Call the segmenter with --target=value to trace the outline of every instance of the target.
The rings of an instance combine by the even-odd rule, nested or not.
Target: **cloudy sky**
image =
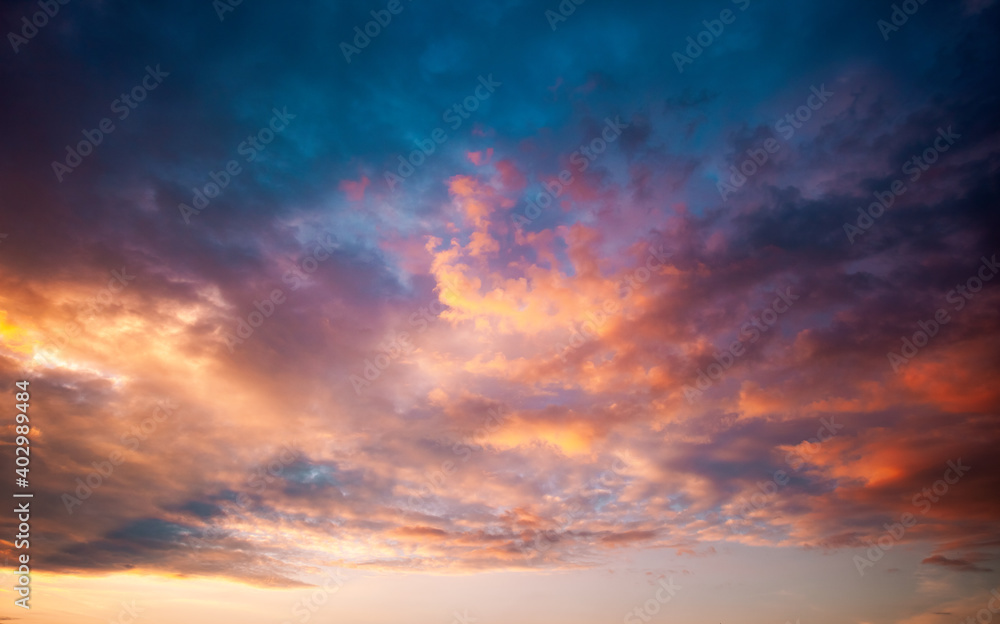
[[[991,0],[802,3],[789,0],[647,1],[408,0],[323,2],[4,2],[0,110],[0,373],[4,389],[3,494],[32,492],[30,548],[16,548],[17,515],[0,513],[1,620],[17,622],[458,624],[771,623],[942,624],[1000,613],[998,424],[1000,359],[1000,114],[1000,5]],[[14,485],[17,381],[30,381],[30,486]],[[15,558],[31,554],[31,611],[17,607]]]

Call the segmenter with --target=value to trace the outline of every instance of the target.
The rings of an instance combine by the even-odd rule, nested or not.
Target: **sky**
[[[649,1],[391,0],[325,2],[32,0],[0,5],[0,379],[4,400],[0,534],[0,622],[98,623],[605,624],[941,624],[992,620],[1000,611],[1000,471],[997,466],[1000,355],[1000,82],[1000,5],[992,0],[803,3],[786,0]]]

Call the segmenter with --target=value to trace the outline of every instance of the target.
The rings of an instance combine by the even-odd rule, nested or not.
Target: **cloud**
[[[975,572],[992,572],[992,569],[981,567],[969,561],[962,559],[950,559],[940,555],[936,555],[931,557],[923,559],[920,563],[939,566],[960,571]]]

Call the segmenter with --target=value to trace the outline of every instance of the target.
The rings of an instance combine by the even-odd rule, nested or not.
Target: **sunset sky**
[[[886,2],[513,0],[350,0],[342,2],[33,0],[2,3],[0,69],[0,371],[3,402],[0,621],[13,623],[314,624],[944,624],[1000,618],[1000,215],[1000,3],[984,0]],[[30,486],[15,486],[15,382],[30,381]],[[16,548],[14,502],[15,492],[32,492],[30,548]],[[30,611],[16,606],[16,558],[30,554]]]

